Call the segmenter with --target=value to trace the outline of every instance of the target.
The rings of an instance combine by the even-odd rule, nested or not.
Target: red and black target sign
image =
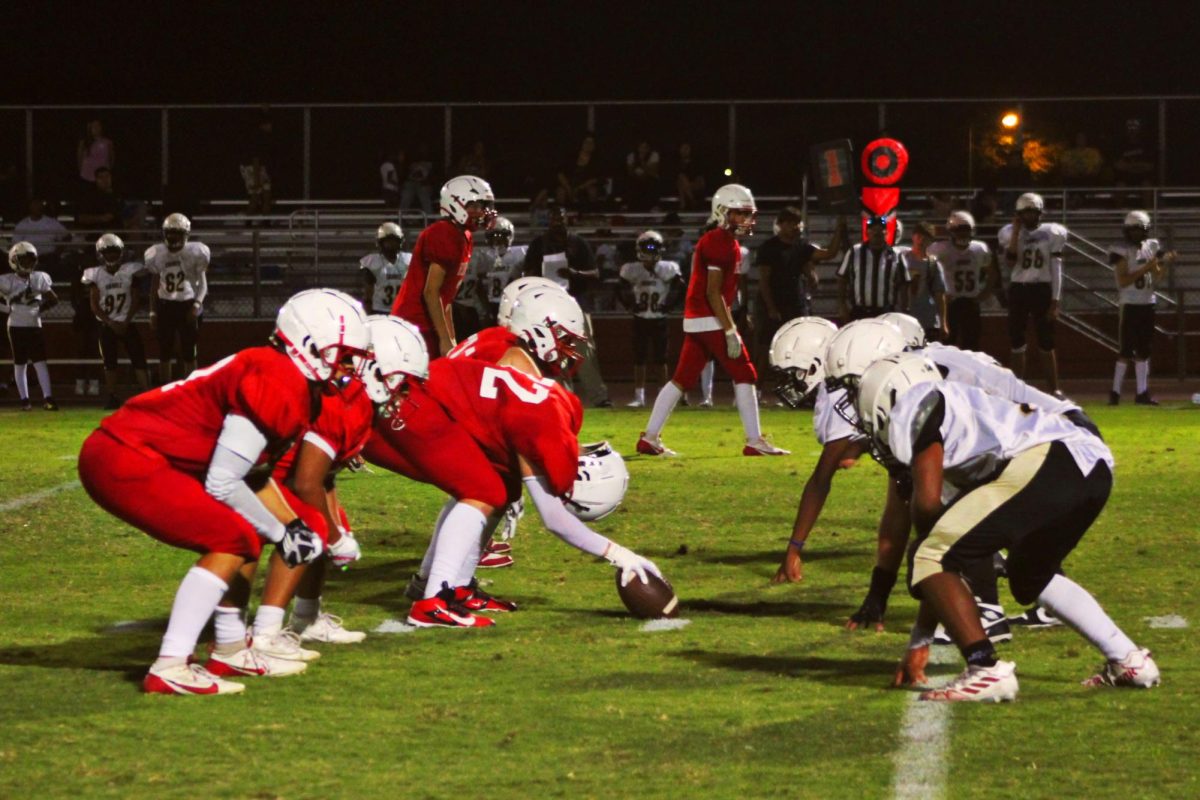
[[[900,180],[906,170],[908,162],[908,153],[903,144],[895,139],[883,138],[872,141],[862,152],[862,168],[865,176],[869,181],[879,185],[892,185]]]

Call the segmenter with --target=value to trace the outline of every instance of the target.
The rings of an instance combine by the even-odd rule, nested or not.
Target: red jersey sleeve
[[[242,375],[231,402],[229,412],[242,415],[251,420],[267,438],[278,441],[296,438],[301,435],[311,422],[313,409],[313,396],[307,381],[291,364],[279,359],[260,359]]]
[[[461,230],[451,222],[443,220],[432,225],[421,234],[421,252],[425,264],[436,263],[440,264],[448,274],[456,274],[460,264],[464,259],[464,249],[469,241],[469,234]]]
[[[582,407],[577,397],[556,385],[547,401],[532,407],[526,423],[513,430],[514,445],[520,454],[547,478],[554,493],[561,497],[566,496],[573,487],[577,472],[579,450],[577,434],[582,420]]]

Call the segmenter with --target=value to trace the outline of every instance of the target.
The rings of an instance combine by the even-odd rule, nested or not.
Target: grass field
[[[850,633],[841,625],[865,592],[885,477],[869,462],[841,475],[808,550],[803,584],[769,586],[790,527],[796,501],[817,453],[808,412],[764,411],[764,427],[796,455],[785,459],[744,459],[737,414],[727,410],[676,412],[665,439],[686,457],[660,461],[631,459],[632,484],[624,506],[597,529],[656,560],[680,594],[687,628],[649,633],[622,612],[609,567],[560,544],[528,514],[514,545],[517,567],[487,574],[493,592],[523,605],[491,630],[372,635],[361,646],[323,647],[324,658],[299,677],[251,683],[243,695],[205,700],[142,695],[138,684],[155,652],[175,588],[192,559],[103,514],[76,484],[74,455],[101,412],[75,409],[56,415],[0,411],[0,510],[5,510],[0,548],[0,797],[502,798],[509,797],[892,797],[908,693],[885,689],[916,607],[901,590],[894,593],[887,633]],[[1066,565],[1070,574],[1093,592],[1136,641],[1155,650],[1165,683],[1153,691],[1084,690],[1078,684],[1102,659],[1068,629],[1020,633],[1001,652],[1018,663],[1022,696],[1012,705],[948,709],[946,798],[1200,797],[1200,650],[1191,629],[1154,629],[1145,619],[1173,614],[1199,622],[1200,414],[1182,409],[1090,408],[1117,454],[1116,486],[1109,507]],[[422,552],[440,500],[435,491],[378,472],[347,476],[341,492],[367,553],[362,563],[331,581],[325,603],[351,626],[369,630],[408,611],[402,591]],[[644,412],[588,412],[584,440],[607,438],[631,453]]]

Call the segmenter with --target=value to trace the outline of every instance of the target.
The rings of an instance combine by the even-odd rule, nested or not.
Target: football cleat
[[[950,702],[991,702],[995,703],[1015,700],[1018,692],[1018,683],[1015,671],[1015,662],[998,661],[995,665],[990,667],[970,666],[954,680],[942,688],[923,692],[918,698],[923,701]]]
[[[702,399],[698,405],[699,408],[709,409],[713,408],[713,401],[711,397],[707,397]]]
[[[210,672],[201,665],[192,663],[185,663],[164,667],[151,667],[143,681],[144,692],[171,695],[201,695],[234,694],[244,691],[244,684],[223,680]]]
[[[1135,405],[1142,405],[1157,406],[1161,404],[1151,396],[1148,391],[1146,391],[1135,395]]]
[[[514,563],[512,556],[506,553],[501,553],[483,552],[477,566],[484,569],[512,567]]]
[[[500,599],[489,594],[478,586],[478,581],[473,579],[470,585],[463,587],[456,587],[455,592],[455,600],[470,612],[512,612],[517,610],[517,605],[513,602]]]
[[[679,454],[663,445],[660,434],[650,438],[643,432],[640,436],[636,448],[637,453],[645,455],[672,457]]]
[[[366,633],[361,631],[352,631],[345,629],[341,618],[325,612],[321,612],[315,621],[305,623],[293,617],[292,625],[302,641],[325,642],[335,644],[346,644],[362,642],[366,637]]]
[[[977,601],[980,612],[980,622],[989,640],[994,644],[1013,640],[1012,634],[1008,619],[1005,617],[1002,606],[982,603]],[[939,624],[935,632],[933,645],[954,645],[953,641],[946,631],[943,625]]]
[[[21,401],[21,411],[32,411],[32,405],[30,401],[26,399]]]
[[[491,541],[485,549],[487,553],[502,554],[507,554],[511,553],[511,545],[506,542]]]
[[[644,400],[638,399],[634,399],[634,400],[626,404],[626,408],[644,408],[646,404]]]
[[[407,623],[417,627],[440,627],[461,628],[486,627],[494,625],[493,621],[487,618],[477,616],[464,609],[457,611],[451,609],[446,600],[439,596],[421,600],[414,603],[407,618]]]
[[[1008,579],[1007,566],[1007,560],[1004,554],[1000,552],[996,552],[993,556],[993,565],[997,578]]]
[[[1019,615],[1007,618],[1010,625],[1031,629],[1038,629],[1054,627],[1063,625],[1062,621],[1050,614],[1042,606],[1035,606]]]
[[[771,443],[767,437],[763,435],[752,441],[748,441],[744,447],[742,454],[745,456],[778,456],[789,455],[791,451],[777,447]]]
[[[1151,688],[1161,683],[1160,672],[1148,649],[1137,649],[1130,652],[1124,659],[1107,661],[1101,668],[1099,673],[1082,682],[1085,687],[1111,686],[1120,687]]]
[[[307,667],[306,661],[287,660],[266,654],[247,646],[233,654],[223,655],[215,651],[211,652],[206,667],[209,672],[219,677],[234,676],[283,677],[303,673]]]
[[[1109,395],[1109,399],[1107,404],[1110,406],[1118,406],[1120,402],[1120,393],[1114,391],[1110,391]]]
[[[292,630],[284,629],[268,634],[254,634],[251,643],[251,649],[261,654],[284,660],[306,662],[318,660],[322,656],[318,651],[301,648],[301,636]]]
[[[45,398],[43,405],[44,410],[49,411],[58,411],[59,407],[53,398]],[[1151,403],[1152,404],[1157,405],[1156,401]]]

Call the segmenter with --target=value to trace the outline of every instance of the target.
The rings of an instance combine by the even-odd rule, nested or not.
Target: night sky
[[[559,2],[518,3],[306,2],[287,3],[63,2],[6,4],[0,101],[6,104],[482,100],[882,97],[944,96],[979,97],[1122,94],[1186,94],[1200,92],[1197,15],[1186,3],[1065,3],[1039,2],[881,3]]]

